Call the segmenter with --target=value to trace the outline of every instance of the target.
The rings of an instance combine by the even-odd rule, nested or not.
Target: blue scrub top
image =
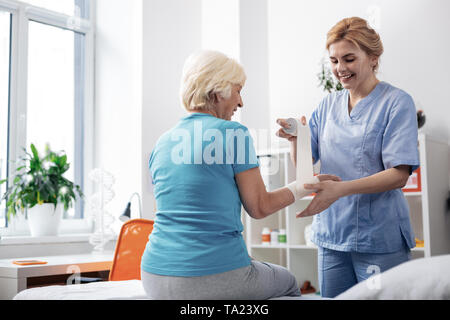
[[[252,139],[247,128],[236,122],[219,119],[211,115],[202,113],[194,113],[184,118],[172,129],[161,136],[152,152],[149,162],[157,208],[155,223],[141,261],[141,268],[147,272],[161,275],[176,276],[200,276],[224,272],[250,265],[251,261],[242,235],[243,227],[241,220],[241,201],[238,188],[234,176],[239,173],[259,166]]]
[[[385,82],[379,82],[369,95],[360,101],[349,114],[348,109],[349,94],[348,90],[333,92],[323,99],[318,108],[314,111],[310,120],[312,150],[314,161],[320,160],[321,173],[333,174],[341,177],[343,181],[359,179],[399,165],[410,165],[413,172],[419,165],[417,116],[413,99],[405,92]],[[319,246],[340,251],[355,251],[365,253],[388,253],[402,250],[406,245],[410,248],[415,247],[414,235],[410,221],[409,208],[401,188],[372,194],[356,194],[340,198],[326,210],[314,216],[311,240]]]

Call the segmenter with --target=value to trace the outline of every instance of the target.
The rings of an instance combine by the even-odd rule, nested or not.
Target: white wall
[[[142,85],[143,89],[142,102],[142,117],[139,123],[142,127],[142,139],[140,159],[142,194],[144,217],[149,218],[154,218],[154,201],[149,189],[148,176],[148,162],[151,151],[160,135],[175,125],[181,117],[186,116],[186,111],[181,106],[179,98],[179,88],[184,61],[190,53],[201,48],[201,0],[180,1],[176,0],[153,0],[143,2],[143,42]]]
[[[437,139],[450,142],[450,109],[448,105],[450,98],[450,66],[447,62],[450,49],[450,38],[448,34],[450,23],[448,16],[450,9],[450,0],[394,0],[373,0],[369,1],[351,0],[334,1],[330,0],[305,1],[287,0],[269,0],[269,45],[270,121],[273,132],[276,127],[275,118],[305,115],[309,117],[325,93],[318,87],[317,74],[320,69],[320,60],[325,52],[326,33],[336,22],[346,17],[359,16],[373,21],[373,7],[378,8],[378,19],[376,25],[383,41],[385,51],[381,58],[379,78],[407,91],[414,98],[418,109],[423,109],[427,118],[426,124],[421,130]]]
[[[141,144],[142,136],[140,123],[141,119],[142,91],[141,71],[142,57],[141,45],[142,23],[142,0],[125,1],[117,0],[97,0],[95,74],[96,79],[95,84],[95,167],[100,167],[112,173],[116,179],[113,189],[116,195],[106,208],[112,215],[117,216],[124,210],[132,192],[141,192],[140,178],[142,174],[140,165],[141,157]],[[136,202],[134,208],[138,208]]]
[[[249,128],[258,148],[267,148],[270,144],[270,138],[277,139],[275,136],[271,137],[268,128],[269,119],[268,114],[269,107],[268,50],[268,12],[267,0],[202,0],[202,49],[218,50],[238,60],[245,68],[247,79],[245,86],[241,92],[244,105],[243,109],[238,109],[232,120],[240,122]]]
[[[240,0],[202,0],[201,3],[202,8],[201,17],[201,45],[203,49],[218,50],[240,61],[240,29],[239,8]]]
[[[247,75],[246,85],[242,91],[244,106],[241,113],[241,122],[249,128],[255,141],[256,149],[266,149],[271,145],[280,142],[279,138],[269,131],[269,126],[270,120],[269,116],[270,104],[269,76],[268,9],[267,0],[240,0],[240,56]]]
[[[179,103],[178,94],[182,65],[187,56],[193,51],[201,48],[201,1],[155,0],[149,1],[135,0],[131,1],[109,0],[97,0],[96,102],[96,166],[103,167],[113,173],[116,177],[115,191],[117,196],[108,206],[110,212],[116,217],[120,215],[132,193],[139,192],[142,197],[144,218],[153,218],[154,202],[149,190],[148,181],[148,158],[154,145],[161,134],[175,124],[177,120],[185,114]],[[132,217],[138,217],[137,203],[134,199],[132,207]]]

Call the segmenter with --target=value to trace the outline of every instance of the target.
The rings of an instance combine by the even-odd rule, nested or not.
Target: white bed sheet
[[[384,272],[378,275],[379,277],[374,286],[374,279],[370,278],[365,281],[361,282],[334,299],[341,300],[394,299],[406,300],[427,299],[450,299],[450,254],[411,260]],[[130,280],[128,281],[110,281],[64,286],[52,286],[28,289],[17,294],[13,300],[148,300],[140,280]],[[316,295],[305,295],[300,297],[278,297],[270,300],[329,300]]]
[[[130,280],[126,281],[107,281],[84,284],[77,284],[65,286],[61,285],[33,288],[27,289],[18,293],[12,300],[148,300],[140,280]],[[321,300],[322,298],[316,295],[305,295],[300,297],[281,297],[270,300]]]
[[[18,293],[12,300],[143,300],[147,299],[146,295],[140,280],[129,280],[127,281],[104,281],[85,284],[63,285],[57,285],[27,289]]]

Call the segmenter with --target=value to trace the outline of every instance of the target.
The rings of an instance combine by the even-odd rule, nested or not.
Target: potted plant
[[[319,80],[319,86],[323,88],[323,90],[328,92],[330,93],[333,91],[339,91],[343,89],[342,85],[333,75],[328,64],[326,63],[324,59],[322,59],[321,64],[321,72],[318,73],[317,76]]]
[[[7,213],[8,219],[16,215],[18,211],[23,212],[27,210],[28,221],[30,230],[32,236],[40,236],[57,235],[60,221],[62,216],[62,209],[67,210],[71,207],[76,199],[75,191],[81,199],[83,196],[80,186],[76,185],[63,176],[70,166],[67,160],[66,154],[62,151],[58,153],[52,152],[47,144],[45,150],[45,155],[41,158],[35,146],[31,143],[31,154],[24,149],[25,155],[21,160],[25,162],[16,169],[16,174],[11,185],[6,191],[1,200],[6,200]],[[7,180],[1,180],[0,184],[5,183]]]

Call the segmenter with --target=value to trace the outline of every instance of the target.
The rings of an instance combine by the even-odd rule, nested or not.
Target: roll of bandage
[[[285,121],[287,121],[289,128],[283,128],[283,131],[288,134],[295,136],[297,136],[297,130],[299,121],[293,118],[289,118]]]
[[[290,118],[286,120],[290,128],[282,128],[286,133],[297,137],[296,154],[297,163],[296,161],[296,186],[297,192],[299,192],[301,196],[305,196],[311,192],[304,189],[303,185],[307,183],[311,183],[311,184],[319,182],[318,178],[314,176],[313,169],[311,145],[311,137],[310,130],[308,125],[303,125],[298,119]]]

